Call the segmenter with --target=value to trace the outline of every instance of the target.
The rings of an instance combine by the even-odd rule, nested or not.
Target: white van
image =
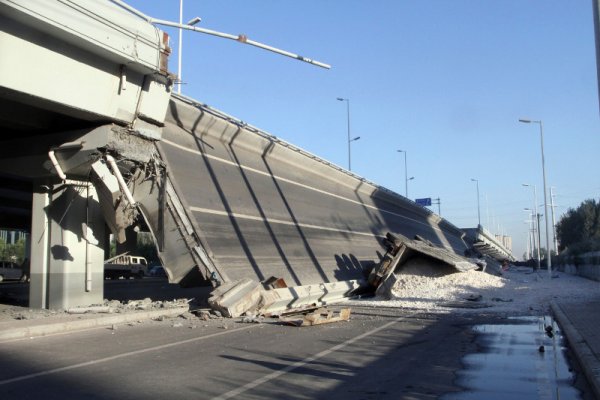
[[[105,261],[104,270],[104,278],[117,279],[121,277],[127,279],[132,277],[135,278],[142,278],[148,275],[148,266],[147,261],[144,257],[138,256],[133,256],[126,253],[119,255]]]

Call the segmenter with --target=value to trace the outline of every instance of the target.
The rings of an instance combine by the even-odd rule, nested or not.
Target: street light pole
[[[182,29],[180,26],[179,30],[178,57],[178,78],[179,82],[178,89],[178,94],[181,94],[182,78],[182,35]],[[183,23],[183,0],[180,0],[179,5],[179,24],[182,25]]]
[[[543,124],[541,120],[519,119],[519,122],[528,123],[535,123],[539,124],[540,130],[541,155],[542,159],[543,184],[544,192],[544,211],[546,236],[547,260],[547,264],[549,277],[553,276],[552,275],[551,252],[550,247],[550,236],[549,231],[548,212],[547,189],[546,178],[545,159],[544,152],[543,129]]]
[[[531,243],[532,231],[532,219],[528,219],[523,222],[527,224],[527,233],[526,252],[526,256],[525,261],[526,261],[533,258],[533,247]]]
[[[534,246],[537,241],[536,249],[536,254],[537,258],[536,259],[537,269],[539,269],[541,264],[541,260],[540,251],[541,244],[539,220],[539,216],[537,202],[537,190],[535,185],[532,185],[523,183],[522,186],[527,187],[533,187],[534,197],[533,208],[531,209],[532,215],[533,220],[534,220],[533,224]],[[535,239],[537,234],[537,240]]]
[[[555,209],[554,200],[554,196],[553,187],[550,187],[551,208],[552,214],[552,218],[553,238],[554,250],[556,255],[558,255],[558,249],[556,231]]]
[[[405,197],[408,198],[408,182],[407,165],[407,152],[403,150],[397,150],[397,152],[404,153],[405,174]]]
[[[342,98],[338,97],[337,100],[340,101],[345,101],[347,105],[347,135],[348,157],[348,170],[351,171],[351,142],[355,141],[360,139],[360,136],[351,139],[350,130],[350,100],[347,98]]]
[[[476,182],[477,192],[477,196],[478,214],[478,227],[481,227],[480,205],[479,183],[479,182],[477,179],[471,178],[471,182],[472,181]]]

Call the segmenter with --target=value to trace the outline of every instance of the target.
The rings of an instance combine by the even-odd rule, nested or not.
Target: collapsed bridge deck
[[[195,243],[190,244],[181,227],[182,222],[160,226],[156,215],[146,216],[149,221],[156,221],[153,230],[172,246],[164,245],[161,255],[173,282],[180,281],[197,263],[198,257],[194,260],[194,246],[201,246],[212,263],[211,268],[199,268],[205,279],[215,270],[224,281],[246,278],[263,280],[272,276],[284,278],[289,285],[302,285],[362,278],[364,269],[378,263],[385,250],[382,244],[386,233],[391,231],[413,236],[417,234],[436,244],[450,248],[461,254],[466,247],[462,231],[428,210],[401,196],[355,175],[272,136],[185,97],[172,95],[161,139],[156,145],[173,189],[168,197],[176,197],[194,231]],[[149,210],[161,211],[151,203],[158,201],[158,191],[139,202]],[[184,242],[188,243],[189,256],[185,254]]]

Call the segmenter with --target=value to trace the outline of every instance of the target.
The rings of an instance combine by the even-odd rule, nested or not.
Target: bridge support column
[[[33,200],[31,242],[31,261],[30,308],[38,308],[63,309],[103,302],[104,236],[105,224],[94,187],[90,185],[62,185],[40,186],[34,190]]]

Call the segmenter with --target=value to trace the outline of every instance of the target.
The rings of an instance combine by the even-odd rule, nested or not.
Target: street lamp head
[[[402,153],[406,151],[402,150],[397,150],[397,152],[398,152]]]
[[[407,179],[410,180],[408,181],[413,180],[416,178],[414,176]]]
[[[471,178],[471,181],[478,182],[478,180],[473,178]]]
[[[339,101],[347,101],[348,99],[343,98],[339,97],[336,99]]]
[[[200,22],[201,22],[201,18],[197,16],[187,22],[187,26],[188,25],[192,26],[197,24]]]
[[[352,139],[351,140],[351,141],[355,141],[360,139],[360,136],[358,136]]]
[[[521,118],[520,120],[519,118],[519,122],[526,123],[531,123],[542,124],[542,122],[541,120],[537,120],[525,119]]]

